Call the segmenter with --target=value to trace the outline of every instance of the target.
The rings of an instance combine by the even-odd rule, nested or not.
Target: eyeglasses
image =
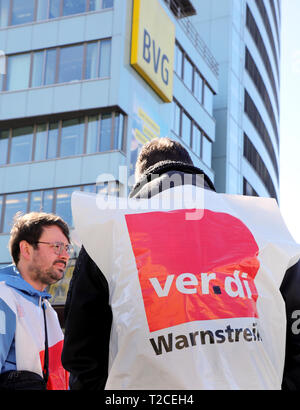
[[[36,244],[40,243],[45,244],[47,244],[53,248],[54,252],[57,255],[61,255],[65,249],[69,256],[72,254],[73,250],[73,246],[70,244],[65,244],[62,242],[49,242],[37,241]]]

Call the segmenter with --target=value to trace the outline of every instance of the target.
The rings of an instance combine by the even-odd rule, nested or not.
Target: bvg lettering
[[[210,294],[211,290],[215,294],[220,294],[224,291],[231,297],[246,297],[250,299],[252,298],[252,294],[249,283],[247,273],[235,270],[233,275],[227,276],[225,278],[222,288],[218,285],[214,285],[213,281],[216,279],[216,273],[201,273],[199,277],[191,273],[183,273],[177,276],[175,283],[177,291],[183,294],[193,294],[200,293],[204,295]],[[175,275],[173,274],[167,276],[165,283],[162,286],[156,277],[150,278],[149,280],[158,297],[167,297],[173,284]]]
[[[152,38],[146,29],[144,29],[143,52],[143,57],[145,61],[149,64],[151,64],[151,60],[153,61],[153,65],[154,71],[157,74],[160,65],[160,72],[162,80],[167,86],[169,82],[169,73],[168,66],[169,60],[166,54],[162,54],[162,51],[160,47],[158,47],[154,39],[150,39]]]

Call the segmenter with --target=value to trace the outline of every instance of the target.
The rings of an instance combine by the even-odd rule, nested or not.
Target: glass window
[[[48,213],[52,213],[53,211],[54,192],[53,190],[45,190],[43,193],[43,197],[42,208],[44,212]]]
[[[84,133],[84,119],[80,118],[81,119],[76,119],[66,120],[62,122],[61,141],[61,147],[60,156],[62,157],[81,154],[83,153]]]
[[[77,187],[73,187],[69,188],[65,188],[57,189],[56,192],[56,208],[55,213],[63,218],[66,223],[70,226],[72,227],[73,225],[72,213],[71,208],[71,196],[74,191],[78,191],[80,189]]]
[[[50,0],[49,17],[50,18],[55,18],[60,16],[60,8],[61,0]]]
[[[193,66],[191,62],[185,57],[184,60],[184,82],[191,91],[192,91],[193,87]]]
[[[118,197],[120,189],[118,181],[108,181],[110,182],[105,182],[97,184],[96,187],[96,193],[99,194],[107,196],[107,195],[114,196]]]
[[[123,133],[124,121],[124,117],[121,113],[117,113],[115,114],[114,123],[114,134],[113,149],[120,150],[122,150],[123,146]]]
[[[245,179],[243,180],[244,184],[244,190],[243,194],[249,196],[251,196],[252,193],[251,186]]]
[[[72,81],[81,80],[82,78],[83,51],[83,44],[74,46],[74,45],[61,48],[60,52],[59,71],[59,80],[58,78],[59,83],[71,82]]]
[[[195,80],[194,85],[194,94],[197,99],[202,103],[202,100],[203,80],[198,71],[195,71],[195,75],[194,80]]]
[[[93,11],[100,10],[102,6],[102,0],[90,0],[89,9],[91,11]]]
[[[35,0],[12,0],[12,10],[11,25],[16,25],[31,22],[34,20],[35,2]]]
[[[47,128],[46,124],[40,124],[36,126],[35,149],[34,160],[36,161],[43,160],[46,158],[47,138]]]
[[[192,148],[196,155],[201,156],[201,132],[199,128],[196,124],[193,124],[193,133]]]
[[[35,52],[33,55],[32,79],[32,83],[31,86],[34,87],[38,87],[42,85],[43,85],[43,81],[44,61],[44,51],[38,51],[40,52]]]
[[[180,78],[182,78],[182,69],[183,53],[180,47],[176,44],[175,53],[175,71]]]
[[[26,213],[27,211],[28,193],[21,193],[17,194],[6,194],[5,209],[3,228],[3,232],[8,233],[11,229],[13,224],[13,220],[16,213],[19,212]]]
[[[35,192],[31,192],[30,196],[30,200],[29,211],[32,212],[41,212],[42,210],[42,197],[43,191],[39,191]]]
[[[112,8],[114,5],[114,1],[112,0],[90,0],[90,11],[94,11],[104,9]]]
[[[0,165],[6,164],[7,162],[8,141],[9,139],[9,130],[0,130]],[[1,217],[1,213],[0,215]]]
[[[82,189],[84,192],[95,193],[95,185],[87,185],[83,186],[83,189]]]
[[[86,11],[86,0],[63,0],[63,15],[65,16],[75,14],[82,13]]]
[[[108,184],[107,182],[104,182],[96,184],[96,193],[99,194],[107,196],[108,194]]]
[[[8,25],[9,7],[9,0],[0,0],[0,27],[5,27]]]
[[[37,11],[37,21],[48,19],[48,6],[49,0],[38,0]]]
[[[202,159],[205,164],[209,167],[211,168],[212,158],[212,143],[203,133],[203,138],[202,155]]]
[[[259,196],[252,186],[250,185],[248,181],[244,178],[243,181],[243,195],[252,196]]]
[[[183,141],[189,146],[190,146],[191,128],[192,122],[191,124],[191,119],[187,116],[185,112],[183,112],[182,115],[182,132],[181,136]]]
[[[47,149],[47,159],[52,159],[57,157],[57,153],[58,135],[58,131],[59,129],[58,122],[54,122],[49,124],[48,140]]]
[[[2,194],[0,197],[0,230],[1,228],[2,214],[3,203],[3,199],[4,197]],[[1,233],[1,230],[0,231]]]
[[[87,153],[94,153],[98,151],[98,140],[99,120],[99,115],[94,115],[96,116],[92,116],[88,117],[87,143],[86,152]]]
[[[45,78],[45,82],[44,80],[45,85],[54,84],[56,79],[56,49],[50,49],[46,50],[46,59]]]
[[[97,78],[98,62],[99,61],[98,54],[99,43],[98,42],[95,42],[87,44],[86,55],[85,79]]]
[[[213,109],[213,94],[211,90],[208,86],[209,85],[205,84],[204,89],[204,106],[208,113],[212,115]]]
[[[30,127],[26,127],[13,129],[12,135],[11,148],[10,159],[10,163],[14,163],[25,162],[31,161],[32,155],[33,126],[28,126]]]
[[[102,7],[104,9],[108,8],[112,8],[113,6],[113,0],[103,0]]]
[[[176,102],[174,100],[173,105],[173,116],[174,114],[173,121],[173,128],[174,132],[178,135],[180,135],[180,116],[181,112],[180,108]]]
[[[0,92],[4,90],[4,80],[6,76],[4,75],[6,72],[6,57],[0,50]]]
[[[51,213],[53,210],[53,201],[54,195],[53,190],[46,190],[44,191],[40,191],[32,192],[30,198],[30,203],[29,210],[33,212],[40,212],[42,211],[47,213]]]
[[[28,88],[29,84],[30,62],[30,53],[21,54],[8,57],[7,80],[7,90],[15,90],[24,89]]]
[[[110,114],[104,114],[101,116],[100,127],[100,151],[107,151],[111,149],[111,140],[112,120],[112,115]]]
[[[110,69],[111,49],[111,41],[109,38],[108,40],[104,40],[100,42],[100,60],[99,73],[99,77],[109,77],[110,75]]]

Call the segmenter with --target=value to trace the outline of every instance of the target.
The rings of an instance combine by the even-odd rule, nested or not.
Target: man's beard
[[[57,263],[62,263],[66,268],[66,262],[58,259],[59,260],[54,261],[52,266],[48,268],[43,268],[35,264],[31,265],[29,268],[31,271],[33,275],[34,280],[37,280],[47,286],[55,283],[63,278],[65,271],[65,269],[63,269],[55,267],[56,262]]]

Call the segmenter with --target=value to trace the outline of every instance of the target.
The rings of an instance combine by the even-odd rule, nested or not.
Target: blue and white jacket
[[[45,345],[45,324],[42,306],[44,304],[46,312],[46,317],[49,351],[49,377],[47,389],[56,389],[63,390],[68,388],[68,374],[63,368],[60,360],[63,343],[63,333],[60,327],[56,312],[49,303],[51,296],[46,291],[41,292],[32,287],[29,283],[24,280],[14,265],[10,265],[0,270],[0,374],[10,370],[28,370],[36,373],[42,376],[42,370],[44,365]]]

